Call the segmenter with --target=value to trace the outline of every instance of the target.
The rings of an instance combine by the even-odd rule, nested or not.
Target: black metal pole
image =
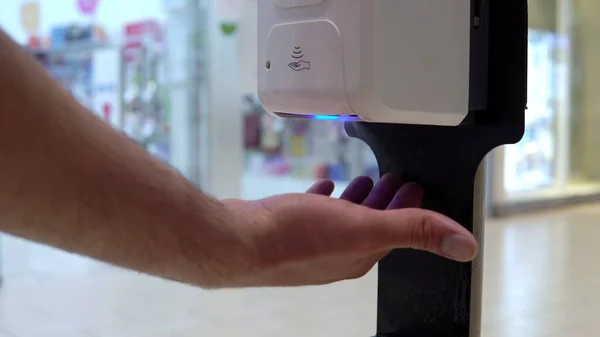
[[[402,174],[405,180],[418,182],[424,187],[426,195],[423,206],[453,218],[482,239],[483,223],[483,192],[482,161],[491,150],[500,145],[519,142],[523,134],[527,87],[527,0],[484,0],[483,4],[489,12],[489,20],[482,22],[489,27],[489,49],[487,89],[487,106],[484,110],[472,111],[463,125],[456,127],[444,127],[363,123],[347,123],[347,133],[366,142],[376,154],[381,174],[392,172]],[[377,337],[476,337],[480,335],[481,295],[481,259],[470,263],[458,263],[424,252],[409,250],[395,250],[379,263]]]

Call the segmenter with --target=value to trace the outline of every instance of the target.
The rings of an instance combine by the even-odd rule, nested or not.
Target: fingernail
[[[413,196],[414,200],[419,200],[419,204],[421,202],[424,196],[424,192],[422,187],[419,184],[410,182],[404,185],[401,189],[406,189],[407,194]]]
[[[387,173],[381,177],[380,181],[384,179],[390,181],[387,183],[395,183],[402,184],[402,180],[400,175],[393,173]]]
[[[469,261],[474,258],[476,253],[470,240],[460,235],[453,234],[444,238],[442,244],[442,253],[455,260],[460,261]]]

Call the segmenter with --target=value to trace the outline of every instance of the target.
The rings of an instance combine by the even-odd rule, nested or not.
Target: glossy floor
[[[0,337],[189,337],[193,336],[296,337],[369,337],[374,332],[376,276],[373,272],[362,280],[325,287],[281,290],[254,290],[209,292],[140,275],[11,238],[5,238],[3,242],[5,283],[0,292]],[[600,216],[600,205],[556,212],[488,222],[486,236],[483,337],[591,337],[600,335]]]

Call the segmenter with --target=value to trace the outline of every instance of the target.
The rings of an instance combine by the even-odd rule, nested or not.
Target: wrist
[[[259,202],[252,202],[234,199],[220,201],[220,209],[212,214],[219,214],[220,225],[211,226],[210,240],[205,244],[205,251],[211,256],[209,260],[211,283],[205,286],[209,288],[233,288],[255,286],[254,280],[263,270],[266,262],[263,253],[268,250],[263,249],[265,241],[265,230],[271,226],[268,222],[274,219],[267,214],[271,213],[259,205]]]
[[[257,246],[253,216],[244,212],[245,202],[237,200],[220,201],[210,198],[210,203],[203,194],[201,199],[192,203],[190,215],[183,226],[179,227],[177,235],[180,239],[177,255],[183,257],[183,261],[172,273],[178,275],[184,275],[185,279],[179,279],[179,281],[210,289],[236,287],[247,282],[243,281],[252,274],[257,265],[256,252]],[[200,201],[203,206],[199,205]]]

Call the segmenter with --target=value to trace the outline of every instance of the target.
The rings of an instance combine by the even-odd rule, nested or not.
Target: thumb
[[[379,245],[382,251],[397,248],[409,248],[427,251],[450,259],[462,262],[471,261],[477,255],[478,245],[471,233],[459,224],[447,217],[431,211],[420,209],[404,209],[391,211],[379,211],[373,216],[373,220],[368,227],[368,232],[371,237],[370,241]]]

